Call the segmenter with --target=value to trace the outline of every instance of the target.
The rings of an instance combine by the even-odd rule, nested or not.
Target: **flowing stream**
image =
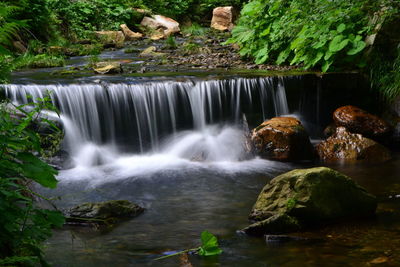
[[[324,266],[337,265],[362,266],[376,257],[399,251],[399,241],[386,242],[395,238],[400,241],[400,214],[379,216],[376,221],[355,226],[347,225],[339,229],[326,229],[312,233],[309,241],[267,245],[263,239],[243,236],[236,231],[248,225],[247,216],[261,189],[271,178],[290,169],[314,166],[314,163],[282,163],[264,160],[248,155],[244,147],[247,123],[252,127],[271,117],[292,115],[301,119],[312,136],[319,136],[320,128],[324,126],[319,113],[324,108],[321,85],[316,83],[317,99],[311,99],[305,94],[289,94],[289,84],[301,84],[302,77],[286,77],[224,78],[191,78],[115,80],[106,78],[62,82],[43,80],[39,83],[19,82],[4,86],[6,96],[16,103],[22,104],[47,94],[62,113],[60,118],[66,134],[63,149],[68,152],[70,159],[68,166],[59,173],[59,187],[54,190],[41,190],[48,197],[60,197],[55,203],[63,209],[86,201],[102,201],[112,199],[127,199],[146,207],[145,214],[123,223],[110,231],[103,232],[82,228],[67,228],[56,232],[48,244],[47,255],[53,266],[178,266],[178,258],[155,263],[153,259],[165,252],[198,246],[199,235],[205,228],[218,235],[224,252],[221,256],[208,259],[191,257],[194,266],[245,266],[249,264],[256,266]],[[400,190],[398,178],[400,160],[396,159],[383,165],[333,166],[352,177],[373,193],[386,200]],[[400,208],[395,196],[392,201],[387,201],[382,204],[385,209]],[[378,181],[382,175],[385,183]]]

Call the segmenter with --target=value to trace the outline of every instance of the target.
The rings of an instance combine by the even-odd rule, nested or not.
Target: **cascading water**
[[[243,114],[258,115],[260,120],[279,115],[289,114],[283,79],[275,77],[246,79],[241,78],[222,80],[197,80],[133,83],[108,83],[45,85],[21,85],[13,84],[5,86],[6,96],[16,103],[27,103],[30,95],[33,99],[42,98],[49,92],[53,103],[61,110],[61,118],[66,134],[66,149],[72,157],[75,167],[88,168],[99,166],[112,166],[119,170],[143,171],[145,165],[151,170],[182,163],[182,161],[194,163],[203,162],[238,162],[245,157],[244,136],[241,122]]]

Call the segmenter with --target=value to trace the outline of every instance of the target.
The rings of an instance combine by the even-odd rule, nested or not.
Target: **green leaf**
[[[203,231],[201,235],[201,240],[202,244],[200,248],[199,249],[199,255],[204,256],[212,256],[221,254],[223,251],[219,248],[218,241],[217,237],[207,231]]]
[[[334,61],[325,61],[325,62],[322,67],[322,72],[326,72],[328,71],[330,67],[333,62]]]
[[[341,33],[346,29],[346,25],[342,23],[337,27],[337,32]]]
[[[21,165],[22,173],[25,177],[31,179],[45,187],[51,188],[55,188],[58,182],[55,177],[58,172],[53,168],[30,153],[22,152],[17,154],[17,159],[24,163]]]
[[[342,50],[349,42],[348,38],[343,40],[343,35],[338,35],[334,37],[334,38],[330,43],[329,47],[329,51],[333,52],[337,52]]]
[[[357,54],[363,50],[366,46],[366,43],[363,41],[357,41],[353,42],[353,48],[348,51],[347,54],[348,55],[353,55]]]

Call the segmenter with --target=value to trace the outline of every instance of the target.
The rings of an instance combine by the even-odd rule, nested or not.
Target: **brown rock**
[[[316,146],[317,152],[321,160],[328,162],[355,162],[359,161],[378,162],[388,161],[391,157],[389,150],[371,139],[366,138],[359,134],[352,134],[343,127],[338,127],[335,134],[330,137]]]
[[[344,106],[337,109],[335,111],[333,114],[333,118],[337,126],[342,126],[347,128],[350,132],[354,133],[358,133],[368,137],[378,137],[389,133],[391,129],[389,124],[382,119],[363,110],[359,108],[354,106],[348,105],[349,106]]]
[[[103,44],[104,46],[121,48],[122,47],[124,46],[125,36],[122,31],[96,31],[95,33],[96,35],[100,40]]]
[[[253,141],[256,153],[262,157],[268,159],[287,161],[290,160],[300,160],[311,159],[313,155],[313,149],[309,137],[300,121],[292,117],[277,117],[264,122],[259,126],[253,130],[251,139]]]
[[[131,31],[127,25],[125,24],[121,24],[120,27],[124,35],[126,40],[134,40],[139,39],[143,37],[143,34],[141,33]]]
[[[213,28],[222,31],[232,30],[234,26],[233,22],[234,18],[233,11],[233,7],[231,6],[227,6],[225,7],[218,7],[213,10],[213,15],[211,23],[211,28]]]
[[[161,15],[156,15],[152,18],[148,17],[144,17],[141,23],[142,26],[147,27],[153,30],[158,31],[166,36],[168,36],[172,34],[180,32],[180,30],[179,23],[172,19]]]

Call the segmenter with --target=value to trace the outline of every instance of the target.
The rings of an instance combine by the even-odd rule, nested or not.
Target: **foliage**
[[[397,52],[397,57],[393,60],[387,60],[377,57],[376,58],[377,60],[373,62],[371,68],[370,72],[372,84],[372,87],[378,90],[382,94],[384,100],[389,102],[394,100],[398,96],[400,95],[400,45]]]
[[[170,37],[169,35],[165,41],[165,48],[168,49],[176,49],[178,46],[176,42],[175,37],[170,35]]]
[[[308,1],[304,0],[253,0],[243,7],[238,25],[232,32],[233,37],[229,41],[230,43],[237,42],[241,47],[240,52],[242,56],[253,57],[258,64],[269,62],[270,63],[298,65],[302,64],[307,69],[315,67],[320,68],[325,72],[338,67],[363,67],[365,63],[362,56],[362,52],[366,46],[364,40],[374,27],[370,20],[370,15],[381,8],[381,4],[392,0],[363,0],[357,1],[337,0],[333,1],[325,0]]]
[[[138,12],[132,9],[134,1],[104,0],[79,1],[69,0],[48,0],[50,8],[55,11],[55,15],[64,35],[73,38],[86,38],[91,37],[91,32],[98,30],[118,30],[120,25],[124,23],[128,25],[129,27],[134,26],[134,19],[138,17]]]
[[[205,230],[201,234],[201,246],[197,247],[198,248],[189,249],[157,258],[154,260],[159,260],[179,255],[191,252],[194,252],[201,256],[213,256],[220,255],[223,251],[219,246],[217,237]]]
[[[14,62],[14,68],[18,69],[27,68],[42,68],[57,67],[64,66],[65,61],[63,57],[50,55],[46,54],[33,55],[29,54],[26,54],[22,56],[17,58]]]
[[[33,195],[39,196],[30,190],[30,183],[33,181],[45,187],[54,188],[58,182],[55,177],[57,171],[38,158],[42,150],[39,136],[35,129],[34,125],[38,122],[40,113],[43,108],[55,110],[49,103],[49,99],[37,100],[37,104],[33,105],[30,111],[26,111],[27,105],[20,106],[10,110],[4,104],[0,109],[0,206],[1,213],[0,220],[0,265],[32,265],[39,263],[46,265],[43,259],[41,248],[41,243],[51,235],[51,229],[62,225],[65,220],[59,211],[40,209],[33,200]],[[40,120],[57,129],[53,123],[45,119]],[[18,112],[12,111],[16,108]]]
[[[182,27],[181,31],[184,35],[195,36],[204,36],[209,30],[209,28],[202,27],[200,24],[196,23],[192,23],[191,25],[186,27]]]

